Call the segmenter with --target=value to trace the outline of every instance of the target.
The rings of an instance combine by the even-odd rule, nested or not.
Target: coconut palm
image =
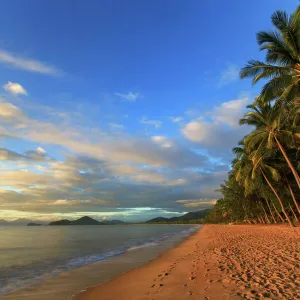
[[[247,152],[243,141],[240,141],[238,147],[234,147],[233,150],[237,157],[233,162],[232,166],[233,168],[236,181],[244,187],[245,197],[250,194],[254,192],[256,195],[257,199],[260,199],[259,193],[257,190],[259,186],[257,178],[253,172],[254,168],[253,162],[250,156]],[[267,198],[263,198],[266,202],[272,217],[274,223],[277,223],[270,207],[269,202]],[[263,209],[266,215],[264,208]],[[263,206],[261,202],[262,208]],[[281,217],[279,213],[279,217]]]
[[[287,163],[294,176],[300,190],[300,178],[298,173],[287,154],[285,147],[296,148],[299,143],[299,131],[300,127],[295,126],[295,130],[286,124],[289,119],[282,110],[275,107],[272,107],[270,103],[263,104],[261,101],[256,105],[250,105],[247,107],[252,109],[250,112],[246,113],[244,117],[240,120],[240,124],[256,125],[256,129],[246,137],[244,141],[247,148],[250,151],[257,148],[263,150],[266,148],[271,149],[279,149]]]
[[[232,163],[232,168],[227,179],[219,191],[223,194],[223,198],[219,199],[209,219],[238,221],[244,220],[270,223],[270,213],[274,222],[277,222],[272,211],[276,212],[280,220],[284,222],[282,212],[289,223],[293,227],[292,221],[287,211],[293,214],[295,220],[300,219],[296,216],[300,211],[299,203],[300,191],[300,56],[300,6],[298,6],[293,14],[289,15],[281,11],[276,11],[272,16],[272,22],[275,27],[274,31],[262,31],[257,34],[257,40],[260,47],[266,54],[265,62],[252,60],[240,71],[241,78],[252,77],[254,84],[261,80],[267,80],[261,92],[252,105],[248,106],[250,110],[240,121],[241,125],[246,124],[254,127],[253,131],[240,142],[233,150],[236,156]]]
[[[281,176],[273,161],[273,165],[271,165],[268,161],[269,158],[272,162],[272,159],[269,154],[272,154],[270,150],[265,150],[263,154],[260,149],[256,149],[258,150],[253,151],[249,157],[252,160],[253,166],[251,177],[254,180],[257,175],[257,171],[259,171],[272,191],[276,197],[281,207],[281,209],[284,214],[290,225],[290,226],[294,226],[294,225],[287,213],[284,206],[283,201],[274,187],[275,186],[271,183],[271,179],[277,182],[281,179]]]
[[[277,11],[271,16],[271,20],[276,29],[273,31],[262,31],[257,34],[257,40],[261,50],[266,50],[266,63],[258,60],[250,60],[246,66],[242,68],[240,74],[241,78],[253,77],[253,85],[262,79],[269,81],[263,87],[259,98],[265,102],[277,100],[277,104],[281,105],[282,103],[286,104],[295,103],[299,104],[300,90],[300,6],[298,6],[294,13],[289,16],[286,12],[281,11]]]

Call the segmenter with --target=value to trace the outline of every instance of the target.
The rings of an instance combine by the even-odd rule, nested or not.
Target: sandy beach
[[[123,274],[104,284],[90,288],[85,292],[78,296],[77,300],[105,300],[120,299],[127,300],[174,299],[263,299],[267,298],[274,299],[296,299],[300,297],[300,228],[290,228],[285,225],[206,225],[178,246],[165,252],[156,259],[143,266]]]

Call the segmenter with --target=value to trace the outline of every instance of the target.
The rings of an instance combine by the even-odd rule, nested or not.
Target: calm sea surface
[[[146,225],[129,225],[125,226],[113,225],[106,225],[104,226],[42,226],[38,227],[4,226],[0,227],[0,296],[31,285],[52,277],[64,271],[70,270],[87,264],[112,257],[130,251],[138,250],[140,248],[151,247],[163,243],[174,236],[187,236],[200,227],[194,226]]]

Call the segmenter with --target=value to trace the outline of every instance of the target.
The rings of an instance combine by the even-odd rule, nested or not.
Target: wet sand
[[[292,228],[282,225],[206,225],[204,227],[178,246],[165,252],[156,259],[143,266],[123,274],[104,284],[90,288],[79,296],[77,300],[105,300],[120,299],[124,300],[177,299],[183,300],[188,299],[282,299],[300,299],[300,227]]]

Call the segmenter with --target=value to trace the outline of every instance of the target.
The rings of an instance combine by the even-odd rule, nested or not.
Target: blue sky
[[[37,1],[3,1],[0,15],[3,25],[0,29],[0,84],[3,88],[0,94],[0,170],[1,174],[0,191],[0,218],[10,219],[27,216],[37,219],[53,219],[88,214],[97,218],[116,218],[128,220],[140,220],[159,215],[171,215],[209,207],[220,197],[215,190],[226,177],[232,156],[231,149],[250,128],[238,127],[238,120],[245,111],[245,107],[259,91],[259,86],[253,88],[250,81],[238,79],[238,71],[250,58],[263,59],[254,38],[257,31],[271,29],[270,15],[278,8],[292,12],[298,2],[273,0],[254,1]]]

